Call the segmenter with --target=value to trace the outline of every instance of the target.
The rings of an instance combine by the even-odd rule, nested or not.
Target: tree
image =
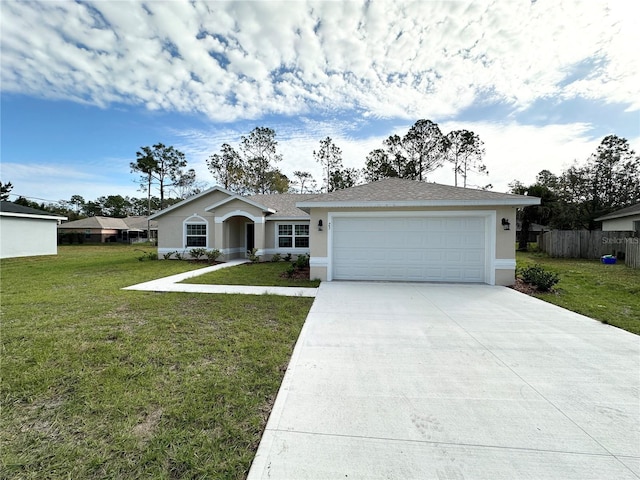
[[[292,172],[297,181],[292,182],[299,187],[299,193],[304,194],[306,186],[306,192],[310,193],[314,193],[317,187],[316,182],[313,178],[312,173],[305,171],[298,171],[300,170]]]
[[[320,147],[318,151],[313,150],[313,155],[316,160],[323,167],[323,188],[325,192],[330,192],[337,189],[333,181],[336,172],[343,168],[342,159],[342,153],[340,148],[336,146],[330,137],[327,137],[320,141]]]
[[[426,180],[428,174],[441,166],[442,166],[449,143],[447,139],[442,133],[438,125],[430,120],[420,119],[409,130],[402,140],[403,149],[407,153],[406,157],[408,161],[413,163],[419,181]]]
[[[243,185],[244,163],[242,158],[236,150],[230,144],[222,144],[220,154],[214,154],[209,157],[207,163],[209,170],[217,181],[226,189],[234,192],[241,193],[243,189]]]
[[[279,169],[275,169],[267,171],[267,180],[266,193],[285,193],[289,191],[290,186],[290,182],[287,176],[282,173]]]
[[[9,199],[10,192],[13,188],[13,186],[11,182],[5,183],[0,182],[0,200],[5,201]]]
[[[85,199],[80,195],[73,195],[68,202],[65,202],[68,204],[74,207],[76,213],[78,214],[81,210],[83,206],[85,203]]]
[[[129,215],[131,204],[128,198],[123,197],[120,195],[101,196],[95,201],[100,205],[101,215],[119,218],[123,218]]]
[[[511,190],[513,194],[526,195],[541,198],[541,205],[532,205],[525,207],[518,211],[518,219],[521,224],[521,229],[518,241],[518,249],[525,252],[528,248],[528,242],[529,232],[531,224],[536,223],[543,225],[548,225],[554,214],[557,204],[557,195],[547,187],[536,183],[527,187],[520,182],[511,183]]]
[[[373,182],[378,181],[384,178],[397,177],[397,172],[392,167],[389,161],[389,155],[384,149],[379,148],[372,151],[367,155],[363,172],[365,178],[367,182]]]
[[[268,193],[274,177],[275,164],[282,160],[282,156],[277,152],[277,142],[275,139],[276,134],[274,130],[267,127],[257,127],[247,136],[242,136],[240,149],[242,153],[245,171],[243,178],[244,189],[249,193]]]
[[[355,186],[358,182],[360,175],[360,171],[355,168],[342,168],[331,171],[330,185],[331,191],[339,190]]]
[[[151,190],[151,184],[157,183],[160,195],[160,209],[164,208],[165,189],[177,185],[185,175],[190,175],[191,170],[187,172],[183,171],[187,164],[184,154],[172,146],[165,146],[161,142],[150,147],[146,146],[141,148],[141,151],[136,152],[137,161],[130,164],[132,172],[137,172],[141,173],[140,182],[142,188],[146,188],[150,206]]]
[[[467,187],[467,180],[470,172],[476,172],[488,175],[487,167],[482,163],[482,158],[485,152],[484,144],[476,133],[463,129],[450,132],[445,136],[448,142],[448,147],[446,151],[446,158],[453,164],[454,178],[454,185],[458,187],[458,174],[462,177],[463,183],[462,187]]]
[[[204,190],[202,182],[197,182],[196,177],[196,173],[194,169],[189,169],[182,174],[173,185],[171,189],[176,198],[181,199],[181,200],[197,194]]]
[[[608,213],[613,210],[632,205],[640,201],[640,159],[630,147],[627,140],[610,134],[604,138],[594,154],[592,154],[587,165],[589,169],[590,190],[588,194],[590,205],[590,210],[595,217]],[[590,230],[593,225],[593,219],[591,219]]]

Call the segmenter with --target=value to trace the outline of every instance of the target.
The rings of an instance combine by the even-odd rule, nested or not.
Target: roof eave
[[[205,211],[209,212],[234,200],[238,200],[245,203],[260,209],[265,213],[275,213],[275,210],[264,205],[249,199],[236,194],[232,196],[218,202],[205,208]]]
[[[413,200],[405,201],[354,201],[300,202],[295,205],[302,210],[307,211],[311,208],[397,208],[420,207],[458,207],[481,206],[506,206],[521,207],[533,205],[539,205],[541,202],[540,198],[534,197],[529,198],[472,200],[427,200],[417,201]]]
[[[54,220],[58,221],[67,220],[67,217],[62,216],[48,215],[43,215],[24,213],[12,212],[0,211],[0,216],[15,217],[28,218],[39,219]]]
[[[215,186],[211,188],[181,201],[154,214],[149,216],[149,220],[153,220],[168,213],[173,210],[183,206],[193,201],[211,193],[215,191],[219,191],[227,194],[231,196],[237,195],[236,194],[223,188],[218,186]]]
[[[271,216],[266,218],[267,221],[309,221],[310,219],[308,215],[304,216]]]

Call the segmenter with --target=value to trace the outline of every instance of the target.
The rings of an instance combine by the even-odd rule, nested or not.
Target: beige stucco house
[[[309,215],[296,207],[296,203],[315,195],[283,194],[242,196],[219,187],[215,187],[176,204],[151,216],[158,224],[158,253],[160,258],[173,251],[187,256],[191,248],[217,249],[221,251],[223,260],[245,257],[248,251],[257,248],[257,254],[266,259],[275,253],[296,255],[310,253],[309,236]]]
[[[226,259],[242,257],[253,247],[266,258],[275,253],[310,254],[311,276],[325,281],[350,280],[468,282],[507,285],[514,283],[516,208],[541,203],[538,198],[399,179],[387,179],[322,195],[304,195],[286,194],[241,196],[217,187],[190,198],[152,216],[158,222],[159,236],[158,250],[159,256],[172,251],[186,252],[193,247],[218,248]]]
[[[595,219],[595,221],[602,221],[602,231],[623,231],[640,232],[640,202],[638,204],[615,211],[611,213]]]

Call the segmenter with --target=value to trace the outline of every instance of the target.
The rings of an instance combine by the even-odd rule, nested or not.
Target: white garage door
[[[485,282],[485,217],[333,217],[332,228],[332,278],[338,280],[434,281],[443,282]]]

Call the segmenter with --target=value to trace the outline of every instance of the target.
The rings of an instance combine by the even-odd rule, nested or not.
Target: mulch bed
[[[553,290],[544,292],[539,290],[534,286],[525,282],[520,278],[516,278],[515,284],[508,287],[517,291],[528,295],[541,294],[550,294],[557,293]]]
[[[292,276],[289,275],[288,272],[283,272],[279,277],[284,278],[296,280],[309,280],[310,278],[310,267],[300,269],[296,269]]]

